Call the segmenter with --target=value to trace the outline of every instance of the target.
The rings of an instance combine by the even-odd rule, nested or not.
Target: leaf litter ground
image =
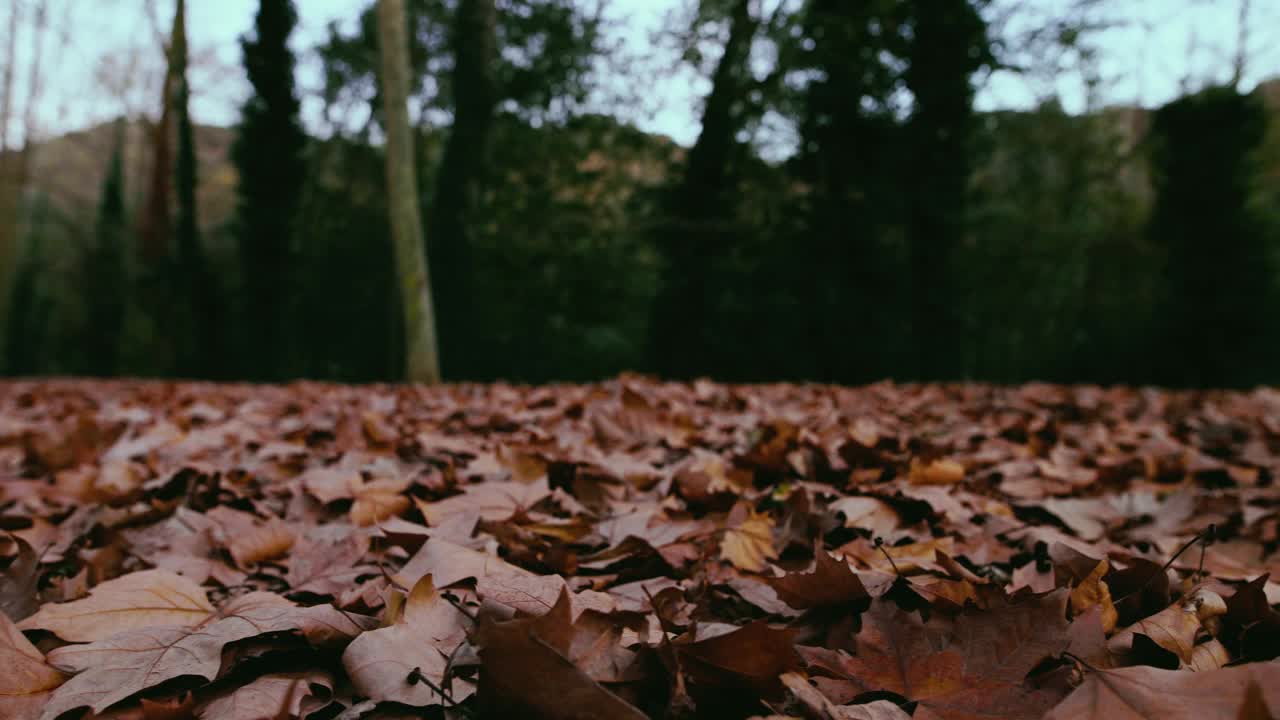
[[[1188,393],[1087,387],[881,384],[862,388],[669,384],[625,377],[589,386],[461,385],[441,388],[54,381],[0,383],[0,718],[408,718],[412,717],[925,719],[1020,718],[1270,718],[1280,711],[1280,587],[1269,576],[1280,564],[1280,392]]]

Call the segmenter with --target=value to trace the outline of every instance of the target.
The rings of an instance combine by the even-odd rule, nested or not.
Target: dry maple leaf
[[[721,692],[727,689],[749,689],[768,697],[777,697],[783,689],[779,677],[784,673],[801,669],[801,660],[794,645],[796,630],[777,628],[762,621],[756,621],[726,633],[700,640],[689,640],[679,638],[668,646],[678,659],[676,665],[681,673],[696,687]]]
[[[898,528],[900,520],[897,512],[887,503],[877,498],[857,496],[840,498],[832,501],[828,504],[830,510],[841,513],[844,517],[844,527],[857,528],[868,530],[873,536],[887,536]]]
[[[50,692],[65,682],[66,676],[46,663],[44,657],[4,614],[0,612],[0,666],[3,670],[0,674],[0,716],[13,720],[24,720],[37,717],[48,700]]]
[[[441,539],[429,539],[392,579],[403,587],[412,587],[424,576],[430,574],[438,586],[443,588],[469,578],[481,578],[491,575],[532,575],[528,571],[506,562],[497,556],[463,547]]]
[[[37,589],[40,576],[39,569],[39,557],[31,545],[21,537],[11,536],[18,547],[17,557],[0,574],[0,613],[12,619],[22,620],[35,612],[38,606]]]
[[[427,575],[416,583],[405,602],[401,616],[392,625],[362,634],[347,647],[342,658],[343,666],[359,695],[378,701],[391,701],[418,707],[444,704],[447,700],[435,690],[443,687],[449,694],[448,701],[458,702],[471,695],[475,687],[465,680],[446,681],[449,659],[465,638],[470,619],[441,597],[433,585],[431,576]]]
[[[215,610],[207,598],[204,590],[190,580],[165,570],[156,569],[136,572],[102,583],[91,590],[88,597],[71,602],[44,606],[34,615],[18,624],[19,629],[46,629],[64,640],[76,642],[96,641],[125,631],[156,626],[190,627],[205,621]]]
[[[819,720],[909,720],[911,716],[896,705],[886,700],[879,700],[863,705],[835,705],[810,683],[804,675],[794,672],[782,674],[780,680],[811,715]]]
[[[369,534],[350,526],[340,525],[321,525],[310,529],[297,541],[288,557],[288,570],[286,578],[293,592],[305,592],[320,595],[336,595],[355,585],[358,577],[365,574],[375,574],[378,570],[372,566],[362,564],[370,544]]]
[[[261,676],[246,685],[223,690],[196,708],[195,716],[203,720],[276,720],[280,718],[304,717],[328,705],[333,695],[333,681],[327,672],[313,670],[304,672],[274,673]]]
[[[56,690],[42,717],[52,720],[62,713],[87,705],[97,713],[141,691],[180,676],[197,676],[209,681],[217,675],[221,666],[223,648],[230,643],[270,633],[300,633],[312,646],[323,647],[345,643],[375,623],[372,619],[340,612],[331,606],[299,607],[278,595],[257,591],[236,599],[219,613],[211,611],[199,622],[191,626],[153,625],[128,629],[84,645],[70,645],[51,651],[48,660],[50,665],[76,675]]]
[[[862,617],[862,629],[855,638],[857,655],[816,648],[802,649],[811,672],[826,676],[818,680],[819,688],[836,702],[872,691],[890,691],[919,704],[926,717],[966,720],[977,717],[1038,718],[1060,698],[1054,693],[1026,688],[1022,679],[1042,660],[1066,649],[1065,592],[1055,599],[1026,606],[1006,606],[1001,612],[962,616],[953,631],[924,624],[914,613],[905,613],[888,601],[878,600]]]
[[[815,553],[815,565],[813,571],[806,573],[791,573],[781,577],[772,577],[764,579],[777,593],[782,600],[792,607],[799,609],[846,606],[855,607],[870,600],[870,596],[859,578],[845,560],[835,558],[819,547]]]
[[[569,588],[564,578],[558,575],[526,575],[491,573],[478,578],[475,591],[481,599],[507,606],[518,613],[529,615],[542,615],[549,611],[562,596],[562,592]],[[588,590],[577,593],[570,593],[574,618],[588,609],[607,614],[618,610],[618,603],[609,594]]]
[[[1280,666],[1275,663],[1256,663],[1247,665],[1195,673],[1163,670],[1149,667],[1137,667],[1091,672],[1081,686],[1045,716],[1046,720],[1201,720],[1208,718],[1247,718],[1251,720],[1273,717],[1280,707]],[[1252,688],[1260,697],[1249,700]],[[1251,704],[1253,714],[1243,713]]]
[[[517,513],[531,508],[551,493],[547,479],[543,477],[533,482],[527,483],[517,481],[501,482],[490,481],[462,486],[463,494],[428,503],[419,503],[418,507],[429,525],[438,526],[452,515],[463,512],[476,512],[482,520],[502,521],[510,518]]]
[[[740,503],[729,514],[720,547],[720,557],[730,562],[739,569],[757,572],[764,570],[767,560],[777,559],[777,551],[774,546],[773,535],[774,521],[766,514],[755,512],[748,504]]]
[[[1196,648],[1196,636],[1201,628],[1202,618],[1208,618],[1226,611],[1226,604],[1218,594],[1201,590],[1186,600],[1177,602],[1147,619],[1140,620],[1115,634],[1107,644],[1108,648],[1117,655],[1123,655],[1133,647],[1135,635],[1144,634],[1161,647],[1177,656],[1185,665],[1192,660],[1192,654]]]
[[[621,676],[632,655],[620,646],[620,635],[597,623],[572,622],[567,589],[551,611],[542,616],[499,622],[483,615],[474,640],[479,649],[482,666],[476,699],[483,713],[496,717],[571,717],[582,720],[644,720],[646,715],[607,689],[592,677],[592,673],[610,680]]]

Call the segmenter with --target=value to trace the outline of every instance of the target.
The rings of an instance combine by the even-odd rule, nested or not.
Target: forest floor
[[[1262,718],[1280,715],[1280,586],[1267,576],[1280,565],[1280,391],[1174,393],[1093,387],[881,384],[858,389],[787,385],[663,384],[625,377],[596,385],[270,386],[59,380],[0,384],[0,717],[180,718],[243,720],[294,718],[520,717],[558,719],[794,717],[815,720],[930,718]]]

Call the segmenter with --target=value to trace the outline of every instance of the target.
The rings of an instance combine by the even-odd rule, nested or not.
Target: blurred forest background
[[[686,0],[655,37],[703,80],[697,139],[689,148],[634,127],[627,112],[649,67],[609,41],[599,3],[580,0],[408,0],[410,89],[419,194],[444,375],[447,380],[582,381],[633,369],[669,377],[862,383],[882,379],[1160,383],[1181,386],[1243,386],[1280,381],[1280,79],[1241,87],[1250,48],[1276,28],[1255,20],[1248,0],[1239,0],[1238,46],[1222,49],[1222,67],[1183,83],[1183,95],[1157,109],[1108,104],[1097,46],[1109,0],[1058,1],[1048,13],[997,0]],[[377,17],[372,1],[352,1],[353,23],[335,24],[313,52],[323,68],[323,130],[303,129],[289,37],[307,2],[262,0],[240,44],[251,91],[235,128],[200,125],[191,117],[189,98],[206,91],[191,79],[184,6],[212,0],[149,4],[156,35],[152,57],[119,62],[103,79],[132,89],[145,64],[162,69],[148,100],[113,121],[62,135],[39,135],[29,109],[39,101],[41,66],[59,53],[59,1],[10,0],[0,26],[0,367],[6,375],[79,374],[264,380],[390,381],[404,377],[404,340],[388,212]],[[1042,79],[1039,103],[1027,110],[977,111],[976,90],[996,69]],[[1085,89],[1085,108],[1068,114],[1052,80],[1072,73]],[[18,63],[14,44],[35,49]]]

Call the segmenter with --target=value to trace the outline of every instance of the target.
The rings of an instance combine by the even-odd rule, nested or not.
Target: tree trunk
[[[406,378],[414,382],[436,383],[440,380],[434,315],[418,199],[413,140],[410,129],[407,104],[409,66],[405,0],[378,0],[378,25],[382,72],[381,76],[386,134],[386,163],[388,202],[405,329]]]
[[[437,176],[431,207],[428,238],[431,256],[442,271],[437,280],[435,301],[440,310],[440,330],[444,340],[443,365],[451,377],[476,370],[477,350],[471,330],[476,325],[468,311],[471,304],[471,258],[472,240],[468,228],[479,201],[484,182],[497,98],[496,83],[492,73],[496,56],[496,12],[494,0],[460,0],[456,12],[451,42],[455,58],[453,83],[455,98],[454,120]]]
[[[661,292],[655,303],[651,331],[654,367],[660,374],[673,377],[688,377],[711,370],[716,365],[707,336],[711,301],[709,279],[716,255],[731,240],[728,171],[739,123],[733,112],[734,103],[742,97],[747,61],[758,23],[750,12],[751,0],[736,0],[731,12],[729,35],[713,77],[712,88],[704,106],[699,136],[690,151],[683,178],[668,197],[667,213],[670,224],[660,239],[666,260]]]
[[[18,254],[17,249],[18,190],[13,176],[15,168],[9,153],[8,136],[11,123],[14,71],[16,56],[16,40],[21,20],[20,3],[13,2],[10,11],[8,32],[3,67],[3,78],[0,82],[0,360],[7,357],[4,346],[9,334],[6,329],[11,321],[10,314],[10,301],[13,294],[12,280],[16,272]]]

